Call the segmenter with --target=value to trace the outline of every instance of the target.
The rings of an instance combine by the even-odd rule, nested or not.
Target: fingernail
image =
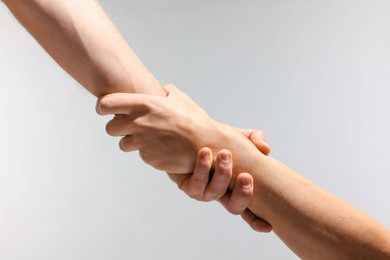
[[[209,154],[209,150],[207,149],[205,149],[201,151],[201,159],[205,159],[209,157],[210,155]]]
[[[225,162],[230,162],[230,155],[228,153],[224,152],[220,154],[220,159]]]
[[[250,186],[252,183],[250,178],[242,178],[241,180],[241,184],[244,186]]]

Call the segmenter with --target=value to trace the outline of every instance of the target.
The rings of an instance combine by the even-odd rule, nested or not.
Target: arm
[[[184,174],[180,174],[168,173],[168,176],[177,184],[179,188],[192,198],[201,201],[205,201],[220,200],[224,206],[226,206],[229,212],[238,214],[240,210],[230,210],[226,199],[231,194],[225,194],[232,177],[232,154],[228,151],[219,151],[216,157],[215,168],[215,172],[211,177],[209,173],[213,171],[212,158],[213,158],[211,150],[208,148],[203,148],[199,151],[196,163],[194,173]],[[247,129],[236,129],[241,133],[256,146],[259,151],[266,155],[270,154],[270,148],[266,142],[266,137],[263,131]],[[249,174],[249,177],[248,184],[253,182],[253,180]],[[222,155],[225,155],[226,162],[222,159]],[[248,179],[244,177],[243,181]],[[248,206],[247,204],[244,209]]]
[[[60,66],[72,76],[89,91],[96,96],[117,92],[138,93],[146,93],[160,95],[165,95],[158,82],[144,66],[128,46],[107,16],[95,0],[2,0],[13,14]],[[264,224],[268,231],[270,227]],[[236,204],[230,207],[234,209]]]
[[[62,68],[75,78],[79,83],[96,96],[118,92],[135,93],[146,93],[160,95],[164,95],[157,81],[143,65],[129,47],[96,1],[92,0],[3,0],[12,13]]]
[[[388,259],[390,255],[390,232],[367,215],[335,197],[301,176],[280,162],[257,151],[255,147],[249,146],[239,133],[233,129],[212,120],[185,95],[172,86],[166,88],[168,97],[160,97],[132,94],[119,94],[109,95],[101,99],[97,107],[100,113],[124,114],[129,113],[131,117],[125,116],[111,120],[107,126],[108,133],[112,135],[132,135],[121,140],[121,147],[124,151],[131,150],[140,150],[141,157],[147,162],[159,169],[179,172],[187,167],[176,162],[182,162],[192,165],[192,161],[185,158],[195,158],[192,154],[192,149],[201,143],[209,147],[217,146],[232,149],[235,172],[233,178],[237,175],[238,169],[247,169],[240,172],[249,172],[254,178],[254,194],[249,208],[258,216],[264,219],[272,226],[275,233],[299,256],[306,259]],[[232,182],[231,188],[235,186]]]
[[[314,256],[313,248],[325,254],[345,255],[350,256],[352,252],[358,255],[366,254],[378,259],[380,252],[389,254],[387,231],[373,220],[318,188],[278,162],[263,156],[246,140],[235,131],[226,126],[210,121],[203,130],[215,134],[212,141],[206,141],[211,137],[198,136],[193,132],[189,133],[198,139],[192,139],[189,158],[195,158],[196,151],[209,144],[215,150],[226,148],[231,150],[236,161],[235,174],[246,171],[252,173],[256,180],[255,187],[262,187],[255,190],[255,199],[251,204],[251,210],[268,220],[280,237],[300,256]],[[139,61],[109,21],[95,1],[91,0],[46,1],[42,0],[3,0],[6,5],[26,28],[61,66],[92,93],[97,96],[115,92],[133,92],[163,94],[158,87],[158,83]],[[186,159],[187,168],[193,168],[194,164],[193,159]],[[328,212],[335,212],[336,216],[329,220]],[[307,189],[311,191],[309,198],[302,191]],[[318,201],[326,205],[326,209],[318,207]],[[293,218],[285,216],[297,216]],[[349,246],[349,251],[345,250]]]
[[[236,215],[240,214],[243,219],[248,223],[253,230],[260,232],[269,232],[273,229],[268,223],[254,214],[248,208],[253,196],[253,179],[251,175],[247,173],[240,173],[237,177],[233,191],[230,191],[228,186],[232,177],[233,162],[231,153],[225,150],[219,151],[216,157],[215,165],[213,170],[212,163],[213,154],[209,148],[202,148],[198,154],[195,167],[194,172],[189,174],[168,174],[172,181],[176,183],[180,189],[192,198],[201,201],[205,201],[218,200],[226,209],[229,212]],[[261,131],[255,130],[239,129],[250,141],[254,143],[261,152],[268,155],[271,150],[265,141],[265,134]],[[211,177],[209,173],[214,171]]]
[[[118,92],[145,93],[161,95],[166,95],[157,82],[127,45],[95,0],[17,0],[2,0],[22,24],[57,62],[60,65],[94,95],[99,96],[109,93]],[[185,162],[186,168],[183,172],[192,172],[195,164],[194,160],[198,150],[207,145],[198,145],[204,143],[199,140],[197,145],[193,147],[191,155]],[[222,149],[222,145],[210,145],[214,153]],[[254,147],[246,138],[242,137],[248,147]],[[226,146],[235,154],[234,144]],[[220,144],[219,140],[214,140],[209,144]],[[237,167],[244,172],[246,167]],[[247,153],[240,153],[244,158]]]
[[[273,158],[267,157],[258,160],[258,166],[254,168],[255,190],[254,199],[250,207],[255,213],[268,221],[274,228],[274,232],[298,255],[303,258],[332,259],[388,259],[390,255],[390,232],[366,214],[335,197]]]

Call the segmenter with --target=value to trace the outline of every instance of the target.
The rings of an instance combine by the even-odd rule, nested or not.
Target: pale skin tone
[[[234,162],[248,163],[250,168],[248,172],[254,177],[254,194],[249,207],[253,213],[270,223],[275,233],[300,257],[306,259],[390,259],[390,232],[370,217],[325,191],[278,161],[261,153],[254,147],[246,146],[246,142],[238,135],[233,135],[228,131],[237,131],[214,121],[185,94],[170,84],[164,88],[168,93],[167,97],[148,96],[137,94],[115,94],[106,96],[100,99],[96,110],[101,114],[121,114],[107,124],[107,132],[114,136],[125,136],[120,142],[121,149],[125,151],[139,150],[144,161],[159,169],[174,172],[182,172],[195,164],[192,154],[197,151],[193,143],[198,141],[207,143],[204,137],[212,136],[226,145],[242,143],[244,149],[251,149],[246,158],[239,157],[233,152]],[[164,157],[169,153],[169,159]],[[177,164],[180,160],[184,164]]]
[[[99,5],[95,0],[2,0],[13,14],[58,64],[90,92],[96,96],[101,96],[105,94],[118,92],[131,93],[147,93],[161,96],[166,95],[159,83],[145,67],[130,48]],[[247,214],[245,210],[249,204],[250,198],[246,194],[252,194],[253,186],[244,187],[239,182],[235,189],[246,191],[239,194],[244,197],[235,196],[228,200],[224,197],[223,203],[230,203],[228,210],[237,214],[243,213]],[[197,189],[205,194],[205,199],[218,199],[226,193],[227,187],[225,182],[225,193],[221,194],[222,186],[206,185],[208,187],[188,185],[188,189],[193,190]],[[253,229],[264,232],[270,231],[270,225],[258,218],[253,218],[250,224]],[[257,141],[258,149],[270,152],[265,142]],[[251,178],[244,174],[244,179]],[[196,157],[196,153],[192,156]]]
[[[232,177],[233,165],[232,155],[230,151],[224,150],[219,151],[216,157],[215,164],[215,171],[211,179],[209,175],[213,165],[213,158],[212,151],[208,148],[202,148],[198,153],[196,161],[196,165],[193,173],[189,174],[176,174],[168,173],[168,176],[177,184],[179,188],[192,198],[201,201],[207,201],[218,200],[231,214],[240,214],[243,219],[250,225],[253,230],[260,232],[269,232],[273,229],[270,224],[255,215],[248,207],[253,195],[253,177],[247,173],[238,174],[233,191],[227,190]],[[268,155],[270,150],[265,141],[265,134],[261,131],[243,129],[239,129],[243,134],[256,145],[259,150]]]
[[[214,121],[203,111],[172,89],[169,97],[162,97],[164,94],[158,83],[132,52],[101,9],[93,0],[50,1],[46,0],[5,0],[4,2],[19,20],[57,62],[69,73],[92,93],[97,96],[115,92],[156,94],[162,96],[143,96],[143,107],[151,109],[144,116],[157,133],[169,133],[164,138],[184,154],[174,153],[177,162],[183,162],[179,165],[171,165],[172,161],[160,162],[164,157],[154,158],[158,153],[147,153],[148,143],[156,141],[152,138],[135,138],[144,159],[159,168],[178,173],[189,173],[195,168],[197,152],[204,147],[210,147],[215,159],[219,150],[228,149],[234,158],[233,177],[229,188],[234,189],[238,175],[246,171],[254,177],[254,195],[249,208],[257,215],[267,220],[274,228],[275,233],[297,254],[303,258],[338,259],[358,259],[363,256],[374,259],[389,258],[389,232],[369,217],[329,194],[271,157],[264,156],[251,142],[235,129]],[[128,103],[135,96],[111,96],[111,102],[103,101],[101,108],[107,109],[106,113],[119,114],[127,114],[130,108],[143,109]],[[172,130],[173,118],[182,117],[186,124]],[[178,115],[179,109],[171,109],[180,106],[191,109],[192,113],[186,115]],[[141,124],[139,128],[144,130],[145,137],[152,133]],[[122,147],[132,146],[131,137]],[[167,117],[160,113],[162,108],[169,112]],[[123,111],[111,111],[123,106],[127,108]],[[152,121],[150,117],[152,111],[156,112]],[[127,101],[118,105],[122,98]],[[106,104],[116,104],[111,107]]]
[[[133,93],[144,93],[160,95],[164,95],[159,83],[145,67],[130,48],[99,5],[95,0],[2,0],[13,14],[56,62],[90,92],[96,96],[101,96],[105,94],[118,92]]]
[[[21,23],[52,57],[62,67],[89,91],[96,96],[117,92],[132,93],[142,93],[153,94],[161,96],[165,95],[158,82],[138,59],[115,28],[107,16],[100,7],[95,0],[2,0],[9,9]],[[215,155],[220,149],[227,148],[237,157],[239,153],[242,158],[249,157],[248,152],[240,153],[243,144],[232,142],[224,147],[220,146],[221,140],[210,139],[208,140],[198,140],[193,143],[194,147],[192,157],[196,158],[197,152],[203,147],[208,145]],[[237,174],[250,170],[250,165],[243,160],[236,160],[233,182]],[[224,135],[239,135],[247,147],[256,147],[241,134],[227,126]],[[190,172],[194,169],[195,163],[190,168],[188,163],[183,163],[188,167],[183,172]],[[260,152],[249,149],[245,150],[253,154]],[[234,182],[230,187],[234,188]]]

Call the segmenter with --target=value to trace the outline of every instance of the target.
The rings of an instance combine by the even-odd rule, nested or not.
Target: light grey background
[[[173,82],[187,92],[215,118],[235,126],[263,129],[267,132],[274,156],[329,191],[366,212],[390,229],[389,181],[390,129],[389,119],[390,103],[390,2],[385,0],[279,1],[254,1],[104,0],[103,5],[140,58],[161,82]],[[0,6],[0,114],[1,118],[0,141],[0,260],[90,259],[293,259],[297,258],[272,234],[256,234],[237,217],[228,215],[217,203],[199,203],[187,198],[163,174],[143,164],[136,154],[122,154],[117,147],[117,139],[106,136],[104,126],[108,118],[99,118],[94,111],[95,99],[80,87],[53,62],[10,15],[5,7]]]

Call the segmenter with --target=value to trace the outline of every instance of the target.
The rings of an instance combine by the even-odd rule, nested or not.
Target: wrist
[[[252,175],[255,180],[257,170],[263,159],[267,157],[259,151],[255,145],[251,142],[240,132],[236,129],[224,124],[216,122],[216,129],[218,129],[219,135],[220,137],[218,141],[220,145],[216,148],[212,147],[214,157],[214,161],[216,155],[219,150],[224,149],[231,151],[233,159],[233,175],[229,187],[232,190],[235,186],[237,176],[241,173],[246,172]]]

